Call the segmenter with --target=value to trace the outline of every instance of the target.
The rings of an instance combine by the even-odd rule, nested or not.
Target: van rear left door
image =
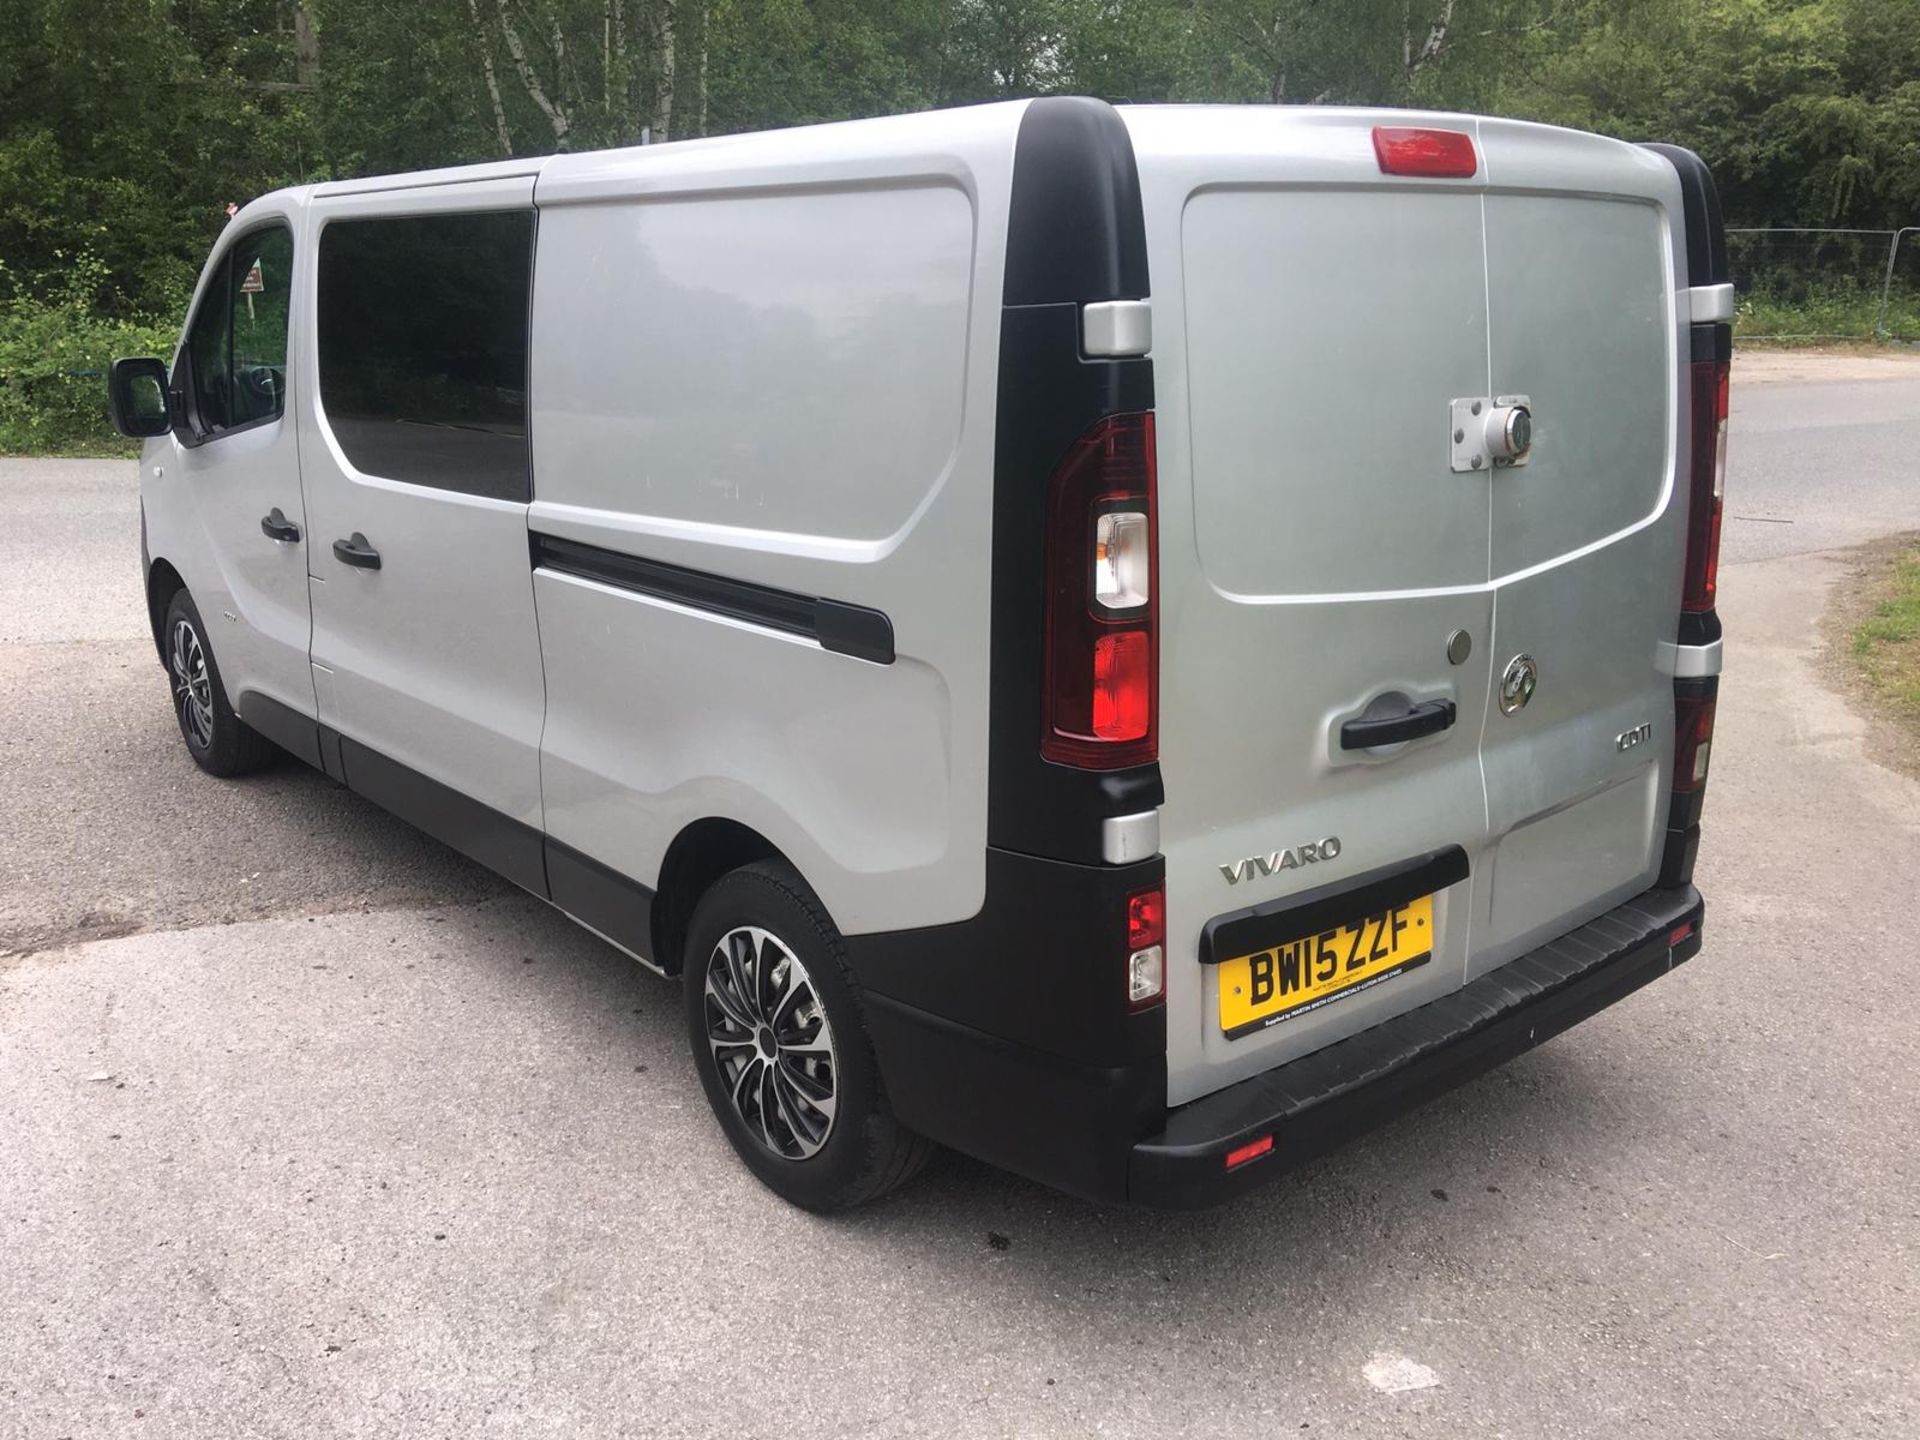
[[[1174,1105],[1275,1066],[1459,986],[1464,975],[1472,882],[1464,873],[1486,847],[1485,799],[1478,750],[1490,685],[1489,496],[1487,475],[1449,469],[1449,401],[1488,394],[1482,180],[1383,176],[1371,138],[1378,112],[1122,108],[1138,158],[1152,268],[1161,532],[1161,764],[1167,789],[1160,836],[1167,859],[1169,1099]],[[1350,986],[1331,1004],[1250,973],[1236,982],[1203,948],[1202,923],[1433,856],[1432,942],[1398,973]],[[1418,708],[1447,723],[1408,743],[1353,746],[1352,723],[1401,717]],[[1236,986],[1272,1009],[1235,1018]]]

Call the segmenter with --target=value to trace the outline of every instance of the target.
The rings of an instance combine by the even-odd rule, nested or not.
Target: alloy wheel
[[[193,625],[184,617],[174,622],[170,647],[169,666],[175,703],[183,727],[198,749],[205,750],[213,744],[214,716],[210,676],[204,647]]]
[[[707,1037],[722,1086],[733,1107],[757,1142],[780,1159],[809,1159],[823,1147],[832,1131],[837,1107],[837,1067],[832,1032],[821,997],[805,966],[779,938],[760,927],[742,926],[725,933],[706,960],[704,999]]]

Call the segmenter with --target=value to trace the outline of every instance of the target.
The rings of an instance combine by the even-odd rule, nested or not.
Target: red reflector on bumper
[[[1692,936],[1694,932],[1693,923],[1689,922],[1676,928],[1670,933],[1668,941],[1670,947],[1678,945]]]
[[[1271,1134],[1230,1151],[1225,1158],[1225,1168],[1231,1170],[1267,1154],[1273,1150],[1274,1140]]]

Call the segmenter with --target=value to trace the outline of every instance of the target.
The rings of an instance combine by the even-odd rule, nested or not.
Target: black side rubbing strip
[[[310,766],[322,768],[322,756],[318,726],[314,718],[257,692],[244,692],[239,696],[238,713],[243,721],[282,749]]]
[[[548,836],[544,840],[546,873],[552,902],[571,916],[614,943],[647,960],[652,960],[651,920],[655,896],[653,890]]]
[[[815,640],[824,649],[879,664],[892,664],[896,655],[892,622],[884,612],[866,607],[804,595],[537,533],[531,535],[533,567],[544,568]]]
[[[1470,864],[1462,847],[1450,846],[1372,872],[1213,918],[1203,927],[1199,949],[1200,964],[1211,965],[1287,942],[1439,891],[1468,878]]]
[[[345,736],[337,742],[351,789],[432,836],[543,899],[549,897],[541,832],[485,804]]]

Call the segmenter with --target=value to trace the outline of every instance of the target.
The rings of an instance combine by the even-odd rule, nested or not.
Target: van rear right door
[[[1668,216],[1678,213],[1678,181],[1671,164],[1654,153],[1601,137],[1518,122],[1477,121],[1481,159],[1491,184],[1485,200],[1491,390],[1529,398],[1536,441],[1527,466],[1497,471],[1491,479],[1495,665],[1528,655],[1539,677],[1528,705],[1490,716],[1481,745],[1495,849],[1487,858],[1467,977],[1495,967],[1649,887],[1658,871],[1671,785],[1673,676],[1670,644],[1679,615],[1686,494],[1674,483],[1686,318],[1675,310],[1677,258]]]

